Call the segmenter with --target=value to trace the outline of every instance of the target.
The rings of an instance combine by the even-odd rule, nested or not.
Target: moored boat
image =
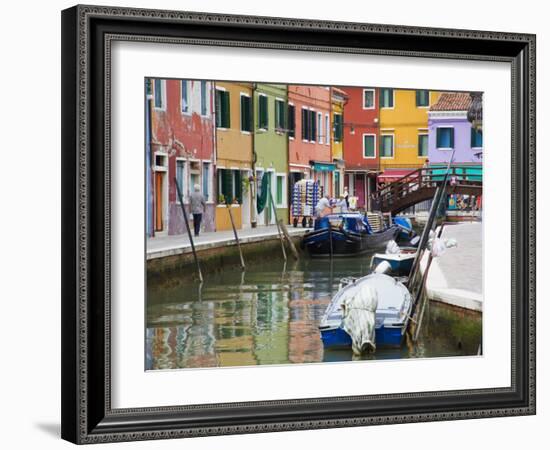
[[[358,213],[344,213],[340,214],[331,214],[316,220],[314,230],[305,234],[301,244],[312,257],[347,256],[358,255],[379,248],[383,248],[388,241],[395,239],[400,231],[399,227],[395,225],[376,232],[372,230],[366,218]]]
[[[322,341],[325,348],[352,348],[352,338],[343,328],[344,309],[343,305],[346,300],[358,294],[360,290],[367,286],[377,292],[378,303],[375,314],[375,337],[376,347],[398,347],[402,344],[408,323],[412,306],[411,296],[407,288],[398,280],[388,275],[374,273],[358,279],[343,280],[345,285],[336,294],[327,308],[319,326]]]
[[[386,261],[390,265],[392,274],[398,276],[407,276],[410,274],[416,253],[417,248],[400,248],[400,253],[377,253],[372,256],[371,261],[371,269],[375,269],[381,262]]]

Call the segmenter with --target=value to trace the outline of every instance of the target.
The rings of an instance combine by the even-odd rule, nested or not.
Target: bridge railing
[[[434,188],[444,180],[447,167],[427,167],[415,170],[395,181],[389,184],[373,194],[373,201],[381,209],[421,189],[430,188]],[[474,185],[482,185],[482,169],[468,166],[453,166],[449,168],[449,186]]]

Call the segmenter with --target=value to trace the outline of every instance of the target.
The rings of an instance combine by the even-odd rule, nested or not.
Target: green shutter
[[[375,155],[374,142],[374,136],[370,135],[365,135],[364,138],[364,156],[370,158],[374,157]]]
[[[310,130],[310,136],[309,140],[311,141],[315,141],[316,139],[317,130],[316,123],[316,112],[311,110],[309,111],[311,127]]]
[[[227,90],[222,93],[224,94],[222,98],[223,117],[224,119],[223,123],[223,127],[228,128],[230,128],[231,124],[230,123],[230,94]]]
[[[454,148],[454,128],[451,128],[450,131],[450,148]]]
[[[301,125],[302,133],[302,138],[303,140],[307,140],[308,133],[307,128],[308,130],[308,119],[307,110],[303,108],[302,108],[301,112],[302,112],[301,116],[302,121]]]
[[[288,105],[288,133],[289,137],[295,137],[295,109],[294,105]]]
[[[215,109],[216,127],[221,127],[222,114],[221,105],[221,91],[217,90],[216,89],[215,96]]]
[[[268,100],[267,96],[263,95],[258,95],[258,102],[259,106],[258,111],[259,116],[258,119],[258,127],[264,129],[268,129]]]

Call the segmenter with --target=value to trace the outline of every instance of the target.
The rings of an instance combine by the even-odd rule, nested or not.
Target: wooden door
[[[157,171],[155,174],[155,231],[163,231],[163,206],[162,202],[163,196],[163,173]]]

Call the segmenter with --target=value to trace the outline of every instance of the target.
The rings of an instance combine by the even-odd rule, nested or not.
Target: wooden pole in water
[[[296,260],[299,260],[299,255],[293,242],[291,239],[290,235],[286,226],[282,220],[283,219],[279,219],[278,222],[284,236],[289,244],[291,252]]]
[[[192,250],[199,277],[201,283],[203,282],[203,278],[199,263],[197,254],[195,248],[193,239],[190,228],[189,223],[186,212],[184,206],[182,195],[176,177],[174,177],[174,182],[176,187],[177,193],[181,208],[184,219]]]
[[[271,190],[270,189],[268,190],[270,201],[274,215],[278,233],[281,244],[282,251],[285,262],[287,259],[286,251],[284,245],[284,239],[280,229],[277,217],[275,205],[273,201]]]
[[[231,224],[233,230],[240,256],[241,266],[242,270],[245,270],[245,265],[239,239],[238,236],[234,222],[234,221],[231,210],[231,206],[228,204],[226,204]]]

